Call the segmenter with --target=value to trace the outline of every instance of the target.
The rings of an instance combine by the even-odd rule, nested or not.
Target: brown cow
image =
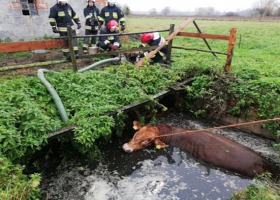
[[[265,172],[271,172],[270,167],[266,160],[262,158],[259,154],[248,148],[228,138],[221,135],[205,131],[199,132],[187,132],[187,130],[182,128],[178,128],[166,125],[156,125],[158,126],[147,125],[142,127],[138,121],[133,121],[134,129],[138,130],[130,141],[124,144],[122,148],[126,152],[132,152],[136,150],[142,149],[153,143],[155,144],[158,149],[168,146],[165,143],[169,144],[175,147],[178,147],[185,150],[195,157],[211,165],[239,173],[249,177],[253,177]],[[184,134],[171,135],[164,137],[163,135],[175,133],[179,133],[184,132]]]

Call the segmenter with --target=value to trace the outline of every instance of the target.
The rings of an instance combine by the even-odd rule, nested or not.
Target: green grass
[[[280,31],[280,25],[279,21],[248,21],[242,20],[238,21],[208,20],[196,19],[197,24],[202,32],[208,34],[229,35],[230,28],[237,28],[237,39],[235,44],[233,61],[232,64],[232,73],[237,74],[245,72],[248,69],[254,69],[266,76],[280,77],[280,63],[278,58],[280,54]],[[155,18],[149,19],[139,17],[141,18],[127,18],[128,31],[142,31],[155,30],[168,29],[170,24],[175,24],[175,30],[185,20],[181,18]],[[178,45],[190,48],[208,49],[202,39],[196,38],[191,38],[175,37],[174,41],[174,45]],[[226,57],[222,55],[218,55],[219,60],[215,61],[211,53],[193,52],[187,52],[186,56],[190,56],[194,59],[202,57],[209,57],[209,62],[213,62],[224,67]],[[228,45],[227,41],[214,40],[208,39],[208,42],[214,51],[227,52]],[[187,32],[197,32],[195,26],[191,23],[182,31]],[[169,34],[166,33],[162,33],[165,37]]]

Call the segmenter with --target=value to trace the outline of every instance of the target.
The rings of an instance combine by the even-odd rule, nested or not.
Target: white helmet
[[[117,2],[117,0],[107,0],[107,3],[111,5],[115,5]]]
[[[91,1],[95,3],[95,0],[87,0],[87,2],[91,2]]]
[[[61,3],[66,3],[64,4],[68,3],[68,0],[59,0],[56,2]]]

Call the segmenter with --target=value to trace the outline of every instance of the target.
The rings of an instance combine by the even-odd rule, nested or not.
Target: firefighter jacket
[[[153,35],[154,35],[153,39],[148,42],[148,45],[151,46],[160,46],[165,40],[158,32],[154,32]]]
[[[99,9],[95,6],[86,6],[88,7],[84,8],[84,15],[86,19],[85,29],[88,30],[94,30],[92,31],[96,30],[96,32],[99,28],[99,21],[98,23],[99,17]]]
[[[120,8],[115,5],[113,6],[106,6],[101,9],[100,16],[99,21],[100,19],[101,26],[105,21],[105,26],[107,26],[108,22],[111,20],[116,20],[120,25],[120,26],[124,27],[125,25],[125,21],[124,14],[121,10]]]
[[[154,36],[152,40],[148,42],[148,45],[151,46],[158,46],[162,45],[165,41],[164,37],[161,36],[158,32],[154,32],[153,34]],[[167,48],[163,48],[159,51],[162,52],[163,54],[167,54]]]
[[[154,32],[153,35],[154,35],[153,39],[148,42],[148,44],[144,44],[144,43],[140,45],[140,47],[144,47],[148,45],[149,46],[158,46],[162,45],[165,41],[164,37],[161,36],[158,32]],[[154,62],[158,62],[161,61],[168,52],[168,48],[169,47],[165,46],[151,58]],[[146,51],[148,52],[144,52],[144,56],[147,56],[150,51]]]
[[[99,36],[99,41],[100,43],[104,43],[107,47],[110,44],[112,44],[117,47],[120,47],[121,45],[118,37],[116,36],[101,36],[100,38]],[[106,28],[102,29],[101,28],[100,34],[115,34],[119,33],[118,31],[112,32]]]
[[[57,4],[50,8],[49,20],[50,24],[53,29],[57,28],[59,32],[67,32],[67,25],[69,25],[71,26],[74,31],[75,29],[74,24],[72,20],[74,20],[77,25],[80,24],[80,21],[78,17],[72,7],[68,4],[64,5],[66,6],[62,6],[59,4]]]

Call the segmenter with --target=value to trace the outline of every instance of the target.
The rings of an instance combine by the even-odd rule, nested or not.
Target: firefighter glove
[[[81,24],[77,24],[77,29],[80,29],[81,28]]]
[[[125,26],[121,26],[121,31],[124,31],[125,30]]]
[[[58,28],[53,28],[53,33],[58,33],[60,32],[56,29]]]

